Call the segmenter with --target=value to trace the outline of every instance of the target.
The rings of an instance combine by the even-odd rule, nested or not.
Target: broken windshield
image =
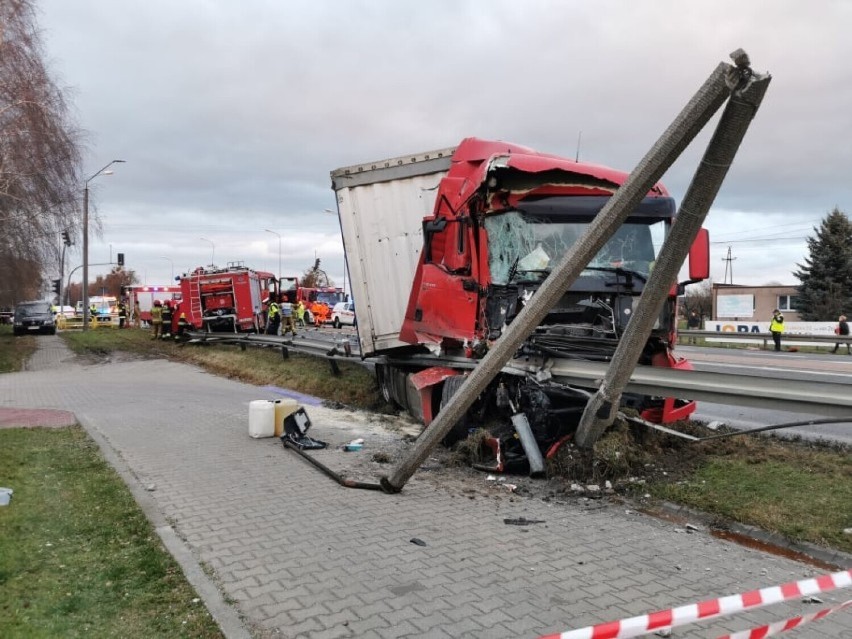
[[[588,228],[588,221],[562,221],[557,217],[532,215],[516,209],[484,218],[484,226],[489,238],[489,266],[493,285],[502,285],[521,282],[540,282]],[[661,245],[665,230],[664,221],[642,218],[635,221],[629,220],[612,236],[593,259],[585,273],[589,275],[612,273],[616,269],[632,271],[646,279],[656,256],[656,248]]]

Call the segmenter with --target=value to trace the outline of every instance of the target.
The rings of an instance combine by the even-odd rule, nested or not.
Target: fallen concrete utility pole
[[[730,65],[721,62],[591,223],[583,235],[563,257],[532,298],[507,328],[426,430],[421,434],[409,456],[401,461],[390,476],[381,478],[382,487],[389,493],[398,493],[434,448],[470,407],[477,397],[511,358],[611,236],[624,222],[628,216],[727,99],[731,91],[726,82],[727,76],[737,70]]]
[[[749,66],[748,56],[741,49],[732,54],[741,79],[726,107],[680,206],[672,229],[663,246],[636,308],[618,344],[603,381],[585,408],[574,439],[579,448],[591,448],[604,432],[615,420],[623,392],[637,364],[643,349],[661,312],[668,293],[704,221],[753,118],[761,103],[771,79],[769,75],[754,75]]]

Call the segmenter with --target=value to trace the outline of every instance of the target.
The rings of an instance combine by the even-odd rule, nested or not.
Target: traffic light
[[[117,262],[118,266],[124,266],[124,254],[122,253],[118,253],[117,256]]]
[[[59,295],[61,291],[61,280],[59,279],[53,279],[52,282],[52,291],[57,295]]]
[[[71,242],[69,234],[67,230],[63,230],[61,234],[63,242],[65,246],[70,246]]]

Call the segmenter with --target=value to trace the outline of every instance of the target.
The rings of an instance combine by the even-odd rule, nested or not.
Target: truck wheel
[[[377,382],[383,398],[386,403],[395,404],[392,395],[390,387],[389,371],[387,366],[379,364],[377,364],[375,368]]]
[[[339,329],[340,329],[342,325],[340,321],[339,317],[335,317],[333,323],[334,328]]]
[[[442,444],[447,447],[451,447],[456,443],[468,437],[468,431],[470,426],[468,416],[464,415],[452,428],[442,440]],[[443,382],[440,406],[441,410],[446,406],[462,385],[466,381],[466,377],[462,375],[457,375],[449,377]]]

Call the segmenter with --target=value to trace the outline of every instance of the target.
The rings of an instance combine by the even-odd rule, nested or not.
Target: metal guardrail
[[[249,333],[224,333],[191,331],[186,334],[193,343],[224,343],[240,345],[244,347],[248,345],[257,346],[269,346],[278,347],[309,355],[333,359],[358,359],[358,348],[347,338],[336,338],[332,341],[316,339],[301,335],[294,337],[277,336]]]
[[[773,377],[685,370],[645,366],[638,366],[631,377],[624,391],[652,396],[671,397],[756,408],[852,419],[852,384],[815,381],[787,380]],[[286,349],[331,360],[347,359],[360,361],[355,340],[336,338],[333,342],[300,336],[296,338],[264,335],[190,332],[189,336],[194,342],[276,346]],[[543,360],[536,358],[516,358],[503,367],[504,372],[534,376],[549,375],[562,384],[595,390],[605,376],[609,363],[567,359]],[[427,356],[410,356],[399,360],[389,357],[367,358],[365,362],[431,366],[450,366],[461,369],[473,369],[478,362],[467,358],[447,357],[437,359]],[[716,336],[716,331],[694,331],[689,334]],[[812,336],[816,341],[833,342],[832,337]]]
[[[688,344],[689,340],[693,338],[712,339],[726,341],[762,341],[762,348],[767,350],[767,345],[773,344],[772,333],[759,333],[745,332],[690,330],[678,331],[679,344]],[[782,343],[793,343],[810,342],[829,345],[840,344],[852,344],[852,336],[798,334],[786,331],[782,336]]]
[[[741,374],[683,370],[639,365],[631,376],[626,391],[655,396],[669,396],[715,403],[835,417],[848,417],[852,422],[852,383],[792,380],[768,376],[762,377]],[[557,360],[548,370],[560,382],[583,387],[597,387],[605,374],[608,363]],[[527,364],[522,368],[534,372],[538,368]]]

